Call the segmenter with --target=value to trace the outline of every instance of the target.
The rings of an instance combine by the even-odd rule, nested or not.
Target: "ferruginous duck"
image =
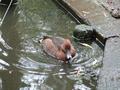
[[[59,60],[61,60],[65,62],[66,63],[67,62],[71,62],[72,58],[75,56],[76,52],[76,51],[71,42],[69,39],[65,39],[60,37],[54,37],[44,36],[42,40],[39,41],[42,43],[43,50],[49,55]]]

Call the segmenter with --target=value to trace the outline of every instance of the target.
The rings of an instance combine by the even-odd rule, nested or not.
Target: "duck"
[[[71,63],[72,62],[72,58],[76,55],[76,50],[72,44],[70,40],[70,39],[59,37],[52,36],[54,37],[50,36],[43,36],[42,40],[39,40],[39,41],[41,44],[44,52],[50,56],[58,60],[60,60],[64,62],[65,63]]]

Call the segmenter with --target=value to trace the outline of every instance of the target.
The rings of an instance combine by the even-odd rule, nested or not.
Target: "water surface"
[[[20,1],[17,7],[12,7],[6,17],[0,29],[1,33],[0,34],[0,87],[3,90],[95,90],[96,86],[97,76],[99,73],[99,71],[101,63],[103,51],[101,49],[97,44],[93,42],[91,45],[91,47],[83,46],[79,43],[74,41],[72,37],[72,34],[76,24],[69,16],[69,15],[58,8],[52,1],[53,0],[20,0]],[[77,50],[78,55],[77,57],[71,65],[65,64],[51,57],[46,55],[43,51],[40,44],[38,43],[38,39],[42,37],[44,35],[48,35],[64,37],[66,38],[70,38],[73,44]],[[6,9],[6,6],[0,6],[0,17],[2,18],[4,13]]]

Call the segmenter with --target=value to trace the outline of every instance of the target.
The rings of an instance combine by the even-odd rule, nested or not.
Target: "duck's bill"
[[[68,59],[68,63],[71,64],[73,60],[72,57],[69,61]]]
[[[68,60],[68,64],[69,62],[70,64],[75,62],[76,59],[77,61],[78,53],[76,53],[74,57],[72,57]]]
[[[72,61],[72,57],[70,52],[68,51],[66,55],[66,56],[68,63],[71,63]]]

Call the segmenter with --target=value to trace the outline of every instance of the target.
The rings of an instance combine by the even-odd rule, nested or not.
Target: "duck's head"
[[[65,39],[64,42],[61,47],[63,52],[65,53],[65,55],[66,61],[71,62],[72,62],[72,56],[73,58],[71,51],[71,45],[72,45],[70,40],[69,39]]]

